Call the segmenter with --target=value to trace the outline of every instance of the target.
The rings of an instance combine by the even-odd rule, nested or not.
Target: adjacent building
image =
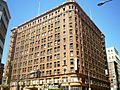
[[[9,21],[10,17],[10,14],[8,9],[7,4],[4,0],[0,0],[0,85],[2,82],[2,77],[4,68],[4,64],[1,63],[1,60],[4,46],[5,38],[7,31]]]
[[[75,1],[71,0],[67,0],[67,1],[56,7],[45,12],[40,15],[33,18],[12,29],[11,32],[10,39],[9,50],[6,62],[6,68],[5,73],[10,74],[9,78],[10,86],[11,90],[16,90],[16,88],[20,88],[26,90],[31,90],[29,89],[36,90],[49,90],[53,89],[58,90],[61,88],[64,90],[88,90],[86,89],[90,88],[93,90],[109,90],[109,86],[108,73],[106,73],[108,69],[106,53],[105,46],[105,38],[103,34],[98,28],[91,20],[82,9]],[[6,80],[6,77],[4,77],[4,80]],[[12,69],[9,68],[12,66]]]
[[[107,53],[107,57],[108,63],[109,72],[110,82],[111,90],[119,90],[120,88],[120,58],[118,52],[115,47],[111,47],[106,49]]]

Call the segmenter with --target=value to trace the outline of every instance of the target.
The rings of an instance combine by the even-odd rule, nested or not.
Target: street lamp
[[[101,6],[104,5],[104,4],[109,2],[113,0],[106,0],[106,1],[98,3],[97,6]]]

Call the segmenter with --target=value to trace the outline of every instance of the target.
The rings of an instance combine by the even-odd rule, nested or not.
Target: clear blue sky
[[[76,0],[86,13],[90,16],[92,17],[92,19],[94,22],[105,35],[106,39],[106,47],[108,47],[115,46],[120,53],[120,4],[119,0],[114,0],[111,2],[107,3],[103,6],[98,8],[97,3],[103,0]],[[11,16],[11,20],[10,21],[5,43],[3,56],[2,61],[4,63],[5,63],[8,50],[8,49],[10,34],[11,29],[16,26],[33,17],[38,15],[38,11],[39,1],[40,1],[40,13],[41,13],[58,5],[67,0],[8,0],[7,1]],[[90,11],[91,11],[91,15],[90,15]]]

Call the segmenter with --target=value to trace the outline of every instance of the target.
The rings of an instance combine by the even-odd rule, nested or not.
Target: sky
[[[112,0],[112,2],[107,3],[100,7],[97,6],[98,3],[106,0],[76,0],[76,1],[88,15],[89,16],[90,16],[93,21],[102,32],[104,33],[106,42],[106,47],[110,47],[115,46],[115,47],[118,51],[120,54],[120,1],[118,0]],[[4,47],[3,55],[2,59],[2,63],[4,63],[5,64],[8,51],[8,47],[10,38],[10,32],[12,28],[17,26],[26,21],[38,15],[38,10],[39,12],[39,15],[47,10],[48,10],[66,1],[67,0],[6,0],[8,5],[9,10],[11,15],[11,19],[9,24]],[[40,7],[39,11],[38,9],[38,7]],[[39,3],[40,1],[40,5]]]

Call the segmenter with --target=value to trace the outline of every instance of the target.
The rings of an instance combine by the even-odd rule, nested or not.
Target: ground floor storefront
[[[43,86],[31,86],[19,87],[19,89],[17,90],[111,90],[109,88],[101,87],[90,87],[90,88],[86,86],[69,86],[71,85],[65,86],[51,85],[46,86],[42,85]],[[11,87],[10,90],[16,90],[16,87]]]
[[[90,77],[88,80],[88,76],[78,75],[76,73],[74,74],[73,72],[73,74],[53,76],[37,78],[29,79],[27,79],[19,81],[19,83],[18,83],[15,81],[12,82],[11,80],[10,86],[10,90],[14,90],[18,90],[18,89],[16,89],[16,86],[18,86],[19,90],[110,90],[109,88],[110,86],[109,87],[109,82],[107,81],[102,80],[95,78]]]

